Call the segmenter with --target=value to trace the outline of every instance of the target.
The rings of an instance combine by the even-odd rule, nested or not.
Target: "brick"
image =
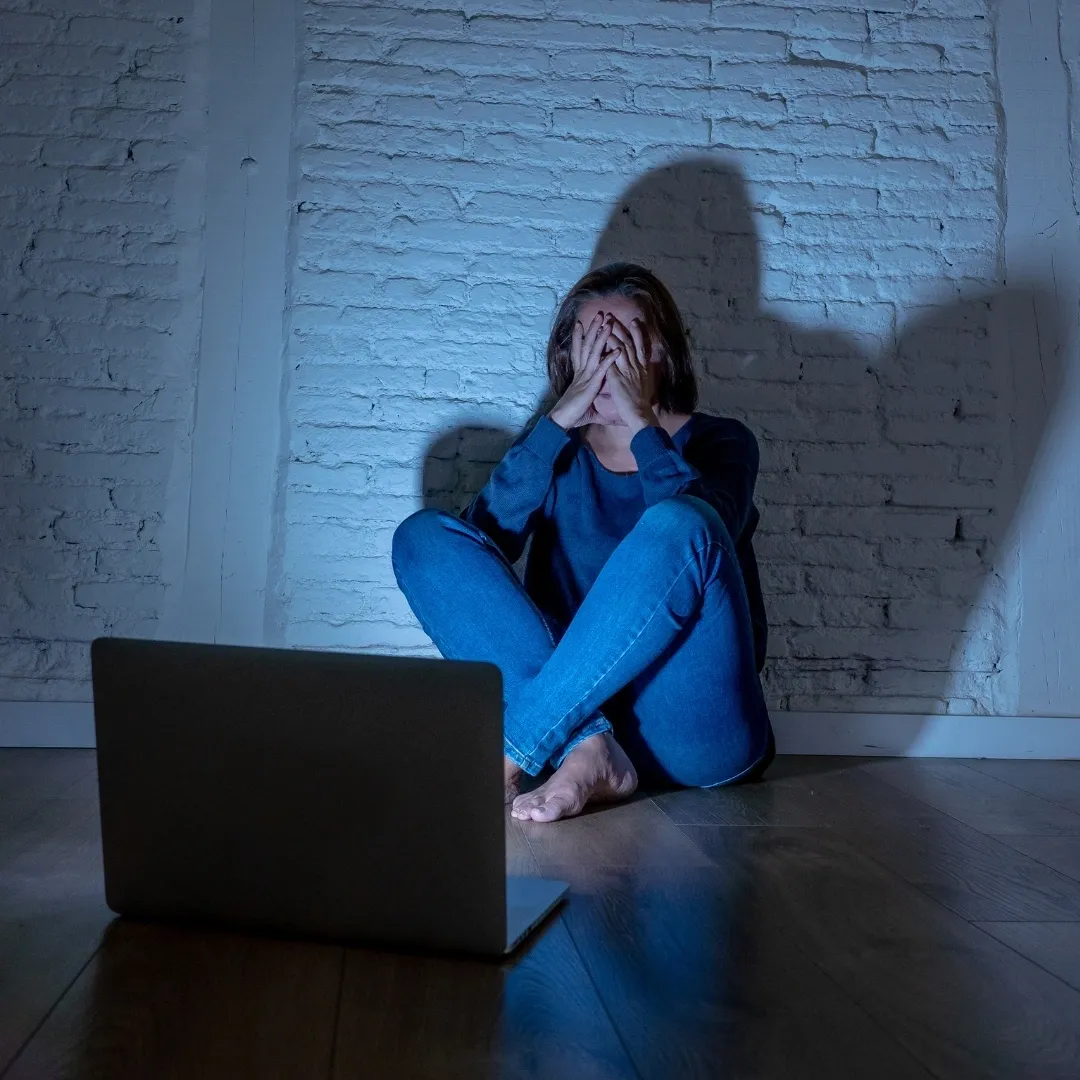
[[[382,7],[319,3],[306,5],[305,14],[305,25],[312,37],[326,31],[332,35],[357,32],[365,34],[409,33],[424,36],[429,34],[458,35],[464,30],[465,22],[461,14],[439,11],[397,10],[391,4]]]
[[[669,113],[683,113],[766,123],[781,120],[788,114],[786,104],[781,97],[766,97],[749,91],[699,87],[659,86],[637,86],[633,92],[633,103],[638,108]]]
[[[726,61],[730,59],[775,60],[783,59],[787,52],[787,39],[784,34],[772,32],[722,28],[707,30],[688,36],[683,29],[658,28],[645,26],[634,30],[634,46],[637,51],[655,49],[676,51],[682,55],[695,52],[710,52],[722,57]]]
[[[708,25],[710,17],[710,4],[704,0],[681,0],[677,3],[657,3],[653,0],[623,0],[616,6],[612,6],[608,0],[556,0],[547,6],[555,14],[584,21],[597,19],[604,24],[624,22],[632,24],[675,25],[691,31]],[[529,6],[539,9],[538,14],[544,15],[544,5],[536,0]],[[515,0],[511,0],[513,10],[517,11],[521,6]]]
[[[813,182],[836,183],[845,185],[862,184],[869,186],[915,189],[940,189],[948,186],[951,178],[948,170],[939,163],[914,160],[896,161],[884,158],[860,159],[831,156],[807,157],[799,164],[799,178]]]
[[[868,76],[868,88],[870,93],[883,98],[896,97],[906,97],[928,99],[936,102],[944,99],[982,101],[993,101],[994,97],[992,84],[986,76],[957,73],[939,73],[897,71],[893,72],[870,72]]]
[[[850,39],[860,41],[867,37],[869,31],[868,14],[858,11],[814,11],[796,10],[791,29],[800,36],[825,39]],[[789,17],[785,11],[784,17]]]
[[[552,18],[540,19],[523,19],[498,16],[479,15],[468,19],[467,32],[471,41],[501,43],[517,47],[524,44],[552,46],[558,48],[598,50],[617,48],[629,44],[628,37],[607,25],[596,25],[575,21]]]
[[[604,137],[626,137],[631,136],[651,141],[662,140],[666,143],[684,143],[700,144],[708,140],[708,126],[704,121],[598,110],[554,109],[552,117],[552,129],[556,134],[587,133]]]
[[[636,53],[629,51],[563,52],[558,58],[558,70],[563,76],[578,77],[620,77],[633,80],[633,84],[652,85],[686,85],[699,86],[709,81],[710,59],[703,55],[664,55],[655,73],[642,65]]]
[[[859,70],[846,70],[812,62],[797,64],[761,64],[717,61],[714,80],[720,85],[795,96],[801,93],[858,95],[867,93],[867,75]]]
[[[394,63],[412,65],[434,71],[448,69],[464,74],[492,73],[543,74],[551,70],[551,61],[547,50],[509,45],[503,46],[486,43],[459,43],[440,41],[412,40],[391,48],[387,58]]]

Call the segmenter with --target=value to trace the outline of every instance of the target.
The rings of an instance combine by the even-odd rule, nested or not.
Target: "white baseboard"
[[[95,744],[92,702],[8,702],[0,701],[0,747],[40,747],[93,748]]]
[[[924,715],[877,713],[831,713],[775,712],[771,715],[779,754],[812,755],[1038,759],[1080,759],[1080,718],[968,715]]]
[[[779,754],[858,756],[1027,758],[1032,759],[1080,759],[1080,718],[846,713],[773,712],[772,717]],[[0,702],[0,747],[94,747],[93,704],[58,702]]]

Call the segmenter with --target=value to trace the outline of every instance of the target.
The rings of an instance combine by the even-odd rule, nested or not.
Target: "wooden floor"
[[[136,924],[113,919],[103,903],[93,752],[0,750],[0,1075],[5,1080],[171,1078],[548,1078],[907,1078],[1037,1080],[1080,1078],[1080,762],[780,758],[760,785],[664,794],[550,826],[508,824],[508,862],[512,872],[558,876],[573,882],[571,901],[513,963],[493,964]]]

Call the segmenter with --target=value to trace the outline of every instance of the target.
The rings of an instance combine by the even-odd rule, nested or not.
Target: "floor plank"
[[[94,773],[96,758],[95,750],[39,748],[0,748],[0,801],[7,799],[31,799],[40,800],[65,797],[77,782]]]
[[[340,947],[116,920],[108,929],[102,947],[11,1067],[3,1080],[194,1080],[235,1080],[242,1077],[288,1080],[327,1077],[330,1064],[334,1017],[340,983],[343,951]]]
[[[540,871],[520,822],[507,813],[505,820],[506,865],[508,875],[529,876],[539,876]]]
[[[814,826],[834,828],[860,850],[968,919],[1074,920],[1080,917],[1080,893],[1073,880],[863,771],[857,761],[819,769],[805,760],[787,764],[780,776],[766,784],[705,791],[675,792],[653,800],[674,821],[685,824],[726,824],[739,817],[757,817],[758,824]],[[715,798],[722,808],[718,814],[710,813],[708,803]],[[762,789],[772,785],[775,789],[766,801]],[[741,803],[746,811],[732,810]]]
[[[997,779],[1038,797],[1080,814],[1080,761],[1040,761],[993,759],[963,759],[960,763],[979,772]]]
[[[636,1078],[637,1074],[618,1037],[562,921],[559,915],[545,923],[507,963],[446,957],[432,957],[359,948],[348,948],[332,1074],[335,1079],[420,1077],[441,1080],[580,1077],[584,1080]],[[521,822],[506,815],[507,873],[537,877],[540,871]]]
[[[967,919],[1080,920],[1080,889],[1073,880],[869,774],[857,765],[823,772],[790,773],[777,783],[783,792],[784,816],[834,829],[859,850]],[[666,812],[668,802],[655,800]],[[685,794],[709,796],[709,791]],[[676,816],[684,809],[676,802]],[[728,795],[739,797],[736,787]]]
[[[78,779],[72,786],[64,791],[62,797],[68,798],[97,800],[99,795],[96,761],[93,761],[89,771]]]
[[[542,872],[571,881],[571,897],[562,917],[642,1077],[778,1077],[791,1075],[791,1064],[798,1061],[805,1077],[870,1074],[883,1077],[929,1077],[928,1073],[799,950],[792,938],[770,923],[752,895],[752,883],[717,878],[711,862],[657,805],[662,799],[642,799],[555,824],[525,823],[524,830]]]
[[[33,797],[27,798],[0,799],[0,848],[6,843],[18,842],[24,824],[47,800]]]
[[[983,922],[974,924],[1011,947],[1080,992],[1080,923],[1000,922]]]
[[[91,957],[111,916],[104,902],[96,800],[48,799],[14,831],[0,838],[0,991],[0,1074]]]
[[[1005,947],[864,856],[829,829],[729,829],[705,826],[682,826],[698,845],[715,859],[724,881],[739,873],[755,878],[775,919],[788,927],[811,957],[934,1074],[956,1080],[1037,1076],[1042,1080],[1074,1080],[1080,1055],[1080,993]]]
[[[978,830],[990,834],[1080,835],[1080,814],[1030,794],[1000,780],[967,767],[959,762],[941,759],[883,759],[860,767],[864,770]]]
[[[560,918],[555,917],[509,966],[492,961],[386,953],[361,949],[348,949],[332,1075],[335,1080],[397,1080],[402,1077],[423,1077],[427,1080],[480,1080],[484,1078],[581,1078],[585,1080],[636,1078],[636,1072],[618,1038]]]
[[[673,867],[708,866],[710,862],[664,813],[649,798],[639,798],[629,802],[612,805],[566,820],[553,823],[523,822],[522,828],[542,873],[572,881],[580,874],[598,866],[648,868],[663,872]]]
[[[1006,834],[995,837],[1001,842],[1057,871],[1075,880],[1080,881],[1080,836],[1035,836]]]
[[[835,806],[819,798],[837,779],[857,770],[860,764],[876,760],[872,758],[804,757],[781,757],[774,761],[762,782],[701,790],[691,789],[669,792],[655,797],[654,801],[672,821],[679,824],[730,825],[758,825],[808,827],[828,825],[835,812]]]
[[[639,870],[593,868],[586,884],[577,884],[563,918],[641,1076],[650,1080],[709,1078],[798,1078],[873,1077],[883,1080],[927,1080],[931,1074],[803,951],[776,901],[765,896],[751,875],[698,867],[667,873],[650,866]]]
[[[948,908],[969,920],[1080,920],[1080,883],[997,840],[945,815],[925,816],[907,827],[883,827],[874,832],[879,819],[871,813],[839,830],[866,854]]]

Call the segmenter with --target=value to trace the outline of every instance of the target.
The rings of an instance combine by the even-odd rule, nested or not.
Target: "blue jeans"
[[[499,548],[482,530],[445,511],[424,508],[407,517],[394,532],[391,561],[398,584],[424,630],[445,658],[491,661],[503,675],[504,753],[531,776],[559,763],[578,742],[598,732],[613,731],[645,782],[707,787],[759,776],[775,753],[771,727],[755,663],[752,630],[745,588],[731,538],[716,509],[693,495],[676,495],[649,507],[612,553],[565,630],[541,613]]]

